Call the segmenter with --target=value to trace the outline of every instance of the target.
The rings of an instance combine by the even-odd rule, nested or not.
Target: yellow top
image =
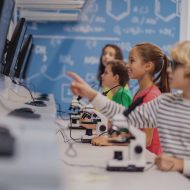
[[[111,91],[109,91],[107,95],[107,96],[111,101],[113,96]],[[102,92],[101,90],[102,93],[108,91],[110,89],[107,87],[102,87]],[[129,88],[128,83],[125,87],[125,89],[129,90]]]

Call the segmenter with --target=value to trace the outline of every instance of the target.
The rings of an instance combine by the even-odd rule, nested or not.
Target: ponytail
[[[169,59],[166,54],[165,55],[162,51],[162,49],[155,45],[150,43],[140,43],[134,46],[134,47],[138,48],[138,50],[142,59],[144,63],[146,63],[150,61],[154,64],[154,69],[153,73],[150,73],[154,76],[153,77],[158,73],[157,77],[153,79],[154,84],[158,87],[162,94],[163,93],[171,92],[168,81],[168,75],[166,71],[169,63]]]
[[[162,69],[158,75],[153,81],[156,86],[158,87],[162,94],[163,93],[171,92],[171,88],[169,86],[168,79],[168,75],[166,71],[169,63],[169,59],[166,54],[163,54],[163,59],[164,63],[163,64]]]

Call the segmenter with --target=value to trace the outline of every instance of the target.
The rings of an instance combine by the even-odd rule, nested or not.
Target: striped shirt
[[[190,176],[190,100],[184,99],[182,94],[176,94],[166,93],[168,94],[163,94],[157,98],[141,106],[137,107],[128,115],[127,120],[130,124],[140,128],[151,128],[156,126],[159,132],[160,139],[163,150],[164,153],[170,156],[182,159],[184,159],[184,169],[183,173],[188,176]],[[111,120],[114,115],[118,114],[122,114],[126,108],[110,100],[99,93],[98,94],[91,103],[103,114]]]

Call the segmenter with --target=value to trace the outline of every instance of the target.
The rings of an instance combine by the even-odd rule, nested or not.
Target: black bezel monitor
[[[32,35],[28,35],[24,42],[21,50],[19,54],[17,64],[15,70],[16,70],[15,73],[15,77],[18,78],[23,78],[23,75],[25,67],[30,58],[31,51],[33,46],[32,43],[33,43],[33,39]]]
[[[10,23],[12,16],[13,11],[14,9],[15,1],[13,0],[0,0],[0,61],[2,61],[3,56],[6,43],[7,37],[8,32]]]
[[[25,18],[20,18],[20,19],[17,24],[14,30],[10,43],[9,48],[7,52],[6,60],[3,72],[3,74],[7,76],[14,77],[15,73],[15,67],[17,63],[18,57],[22,44],[25,34],[27,27],[26,21]]]

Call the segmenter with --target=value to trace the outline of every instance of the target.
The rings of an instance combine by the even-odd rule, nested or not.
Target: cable
[[[150,167],[145,170],[142,170],[145,172],[149,170],[158,163],[161,159],[159,159],[154,163],[150,166]],[[172,165],[169,170],[164,171],[166,172],[171,171],[174,166],[174,163],[172,161],[166,160],[171,163],[172,163]],[[147,161],[147,163],[148,163],[148,162]]]
[[[62,132],[62,131],[59,130],[56,134],[58,134],[60,132],[63,138],[65,143],[69,142],[71,140],[73,139],[70,139],[66,141],[65,142],[65,138]]]
[[[109,133],[107,131],[102,133],[98,136],[104,135],[102,134]]]
[[[62,162],[69,166],[74,167],[90,167],[102,169],[107,169],[104,167],[93,165],[85,165],[75,164],[71,164],[67,162],[62,159],[61,160]]]
[[[34,104],[35,102],[35,101],[29,88],[18,81],[16,80],[18,83],[14,82],[16,81],[14,80],[9,76],[11,80],[13,83],[18,85],[21,86],[25,87],[29,92],[31,96],[31,99],[32,97]],[[36,104],[35,103],[35,105],[36,105]]]
[[[123,96],[124,86],[121,94],[121,100],[123,106],[122,94]]]
[[[69,157],[76,157],[77,156],[77,152],[74,148],[73,145],[74,144],[69,141],[72,140],[67,138],[69,137],[65,134],[67,133],[64,133],[64,129],[65,130],[62,126],[63,125],[61,125],[57,122],[54,123],[56,124],[63,130],[64,136],[62,133],[63,139],[64,137],[64,142],[67,142],[69,143],[69,145],[66,151],[65,150],[65,154]],[[73,155],[68,153],[71,151],[69,150],[72,150],[74,154]],[[67,141],[65,141],[65,136],[67,140],[68,139]]]
[[[69,114],[63,111],[61,111],[61,105],[58,103],[54,103],[57,104],[59,107],[59,111],[58,111],[60,116],[62,120],[67,121],[65,120],[69,120],[69,118],[66,119],[62,118],[61,112],[66,113],[64,114]]]

